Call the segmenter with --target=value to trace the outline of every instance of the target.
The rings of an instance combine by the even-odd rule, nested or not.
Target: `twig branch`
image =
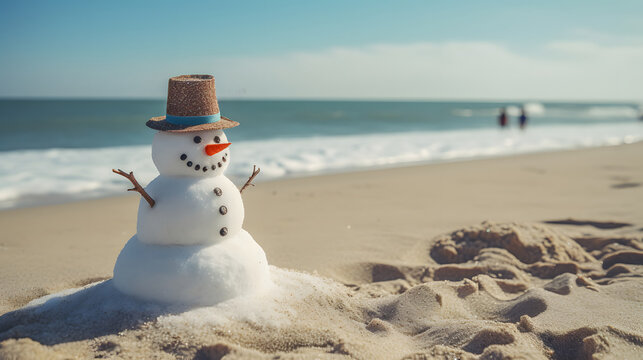
[[[252,180],[259,174],[260,170],[260,168],[257,168],[256,165],[253,165],[253,172],[252,174],[247,181],[240,190],[240,194],[241,193],[249,186],[254,186],[256,185],[252,184]]]
[[[129,189],[126,191],[134,191],[139,192],[144,199],[148,202],[151,208],[155,206],[155,200],[151,198],[151,197],[143,188],[138,182],[135,178],[133,172],[127,173],[120,169],[116,170],[112,169],[113,172],[122,176],[128,179],[133,184],[134,188]]]

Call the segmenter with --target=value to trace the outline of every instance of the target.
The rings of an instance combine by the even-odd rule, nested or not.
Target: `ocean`
[[[231,145],[231,164],[226,174],[241,185],[255,164],[262,169],[258,181],[264,180],[381,167],[395,171],[395,166],[536,152],[624,144],[643,140],[643,125],[639,103],[510,103],[486,102],[283,101],[222,100],[220,106],[223,115],[240,122],[242,126],[225,130]],[[165,114],[165,100],[0,100],[0,209],[37,205],[123,194],[128,185],[127,181],[111,172],[112,167],[132,171],[144,185],[157,175],[150,153],[153,131],[145,126],[146,119]],[[499,107],[507,107],[511,126],[499,130],[496,119]],[[516,125],[520,106],[525,106],[530,120],[523,131]]]

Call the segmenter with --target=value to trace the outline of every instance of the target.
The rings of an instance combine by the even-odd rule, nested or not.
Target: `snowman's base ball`
[[[164,303],[202,306],[215,304],[225,300],[262,291],[270,286],[269,268],[264,251],[245,230],[240,230],[237,235],[214,245],[202,246],[197,245],[185,246],[152,245],[141,242],[136,235],[131,238],[120,253],[115,265],[113,283],[119,291],[143,300]]]

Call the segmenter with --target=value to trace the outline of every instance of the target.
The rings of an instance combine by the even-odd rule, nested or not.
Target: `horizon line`
[[[614,100],[602,99],[542,99],[530,98],[506,99],[484,98],[469,99],[465,98],[460,99],[458,98],[305,98],[301,97],[291,98],[282,97],[274,98],[267,98],[259,97],[255,98],[245,97],[218,97],[219,101],[267,101],[318,102],[442,102],[465,103],[536,103],[540,102],[549,103],[603,103],[637,105],[643,107],[643,100],[625,99]],[[166,97],[75,97],[22,96],[21,96],[0,97],[0,101],[166,101]]]

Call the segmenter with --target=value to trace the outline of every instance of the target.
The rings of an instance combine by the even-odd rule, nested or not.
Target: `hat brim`
[[[218,130],[230,128],[238,126],[239,123],[222,116],[220,120],[215,122],[191,126],[178,125],[171,123],[166,120],[166,116],[160,116],[158,117],[154,117],[146,122],[146,126],[153,129],[161,131],[174,132],[180,133],[183,132],[206,131],[211,130]]]

